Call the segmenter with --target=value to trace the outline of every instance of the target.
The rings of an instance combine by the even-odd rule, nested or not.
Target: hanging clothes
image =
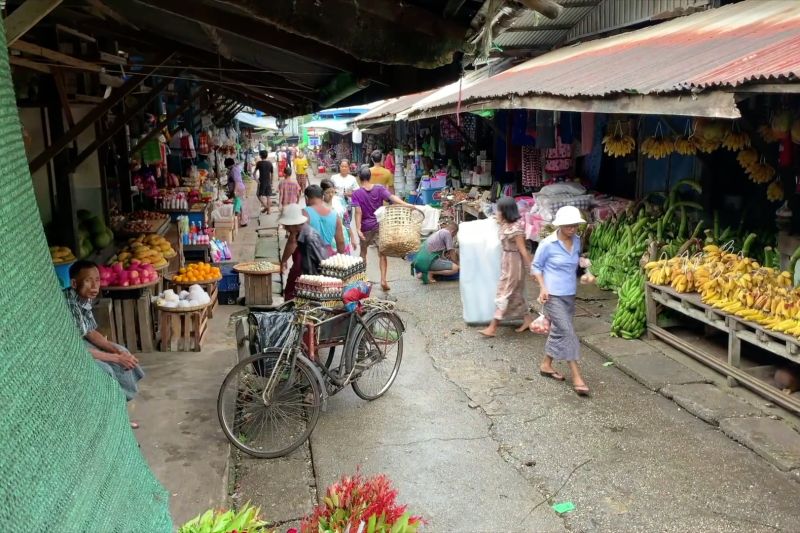
[[[570,172],[572,165],[572,145],[563,143],[559,135],[555,136],[556,146],[545,151],[545,164],[544,169],[550,178],[555,178],[566,177]]]
[[[556,131],[553,111],[540,111],[536,110],[536,148],[555,148],[555,137]]]
[[[595,113],[583,112],[580,117],[581,123],[581,147],[579,156],[588,156],[592,151],[594,145]]]
[[[181,155],[183,159],[195,159],[197,154],[194,145],[193,137],[186,131],[182,136],[180,140],[181,150]]]
[[[208,155],[210,152],[210,139],[209,135],[206,131],[202,131],[198,137],[198,145],[197,152],[201,155]]]
[[[528,110],[515,110],[511,112],[511,143],[516,146],[522,146],[533,145],[535,141],[535,137],[528,134]]]
[[[543,183],[544,152],[540,149],[530,146],[522,146],[522,183],[523,187],[538,189],[542,187]]]

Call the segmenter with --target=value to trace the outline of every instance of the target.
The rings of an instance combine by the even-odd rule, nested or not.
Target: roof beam
[[[527,8],[538,12],[550,19],[555,19],[563,13],[564,6],[561,5],[553,0],[517,0]]]
[[[37,156],[30,163],[30,172],[34,173],[63,150],[84,131],[105,114],[114,106],[136,89],[141,83],[151,75],[172,56],[171,52],[160,57],[153,66],[145,68],[139,75],[129,78],[121,87],[113,89],[109,97],[90,111],[73,127]]]
[[[41,57],[69,66],[82,70],[98,73],[103,72],[103,68],[96,64],[78,59],[66,54],[45,48],[41,46],[21,40],[17,40],[14,44],[10,45],[10,48],[31,55]]]
[[[163,78],[160,82],[153,87],[151,91],[140,97],[134,106],[129,109],[121,116],[116,119],[112,125],[103,131],[103,137],[98,137],[83,150],[71,164],[72,169],[76,168],[119,131],[158,96],[169,84],[172,80],[169,78]]]
[[[573,26],[566,24],[560,25],[552,25],[530,26],[526,26],[510,27],[505,30],[507,32],[525,32],[548,31],[566,31],[570,30]]]
[[[361,69],[361,63],[353,57],[333,47],[316,42],[311,42],[296,35],[277,28],[265,28],[257,26],[252,17],[238,14],[196,2],[188,10],[183,0],[135,0],[151,7],[191,20],[212,26],[220,30],[232,33],[261,44],[280,49],[290,54],[299,56],[306,60],[328,67],[351,72]]]
[[[12,45],[23,35],[32,28],[48,14],[60,4],[63,0],[27,0],[21,5],[6,18],[4,22],[5,32],[8,47]]]

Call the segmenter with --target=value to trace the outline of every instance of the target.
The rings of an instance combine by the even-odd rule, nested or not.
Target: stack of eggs
[[[322,301],[341,300],[343,292],[343,287],[342,280],[336,278],[324,276],[304,275],[298,278],[296,284],[297,294],[298,298],[317,301]]]
[[[366,279],[365,273],[366,269],[366,265],[361,257],[337,254],[321,262],[321,270],[323,275],[336,278],[343,280],[344,285],[357,281]]]
[[[190,285],[188,292],[185,290],[178,293],[171,289],[166,290],[160,295],[156,301],[157,307],[168,308],[195,308],[207,305],[211,300],[207,292],[199,285]]]

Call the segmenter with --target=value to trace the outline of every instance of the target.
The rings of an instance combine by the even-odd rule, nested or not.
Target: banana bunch
[[[692,140],[689,137],[683,136],[675,139],[674,144],[674,148],[676,153],[680,155],[691,156],[696,154],[697,150]]]
[[[780,136],[773,129],[770,125],[762,125],[757,128],[758,132],[762,138],[766,143],[774,143],[780,141]]]
[[[621,287],[618,294],[618,304],[613,316],[612,323],[611,335],[621,337],[628,340],[638,338],[645,332],[646,326],[644,283],[643,273],[639,272],[626,280]]]
[[[749,148],[740,151],[737,155],[737,160],[741,166],[745,171],[749,173],[751,167],[756,164],[759,160],[759,156],[755,149]]]
[[[691,139],[692,142],[697,151],[704,153],[711,153],[720,148],[721,142],[713,139],[709,139],[698,136],[693,136]]]
[[[723,147],[731,151],[739,151],[751,146],[751,140],[749,135],[746,132],[729,130],[723,138],[722,143]]]
[[[643,141],[640,148],[641,152],[646,156],[653,159],[661,159],[667,156],[674,151],[675,145],[671,139],[661,136],[652,136]]]
[[[624,157],[632,153],[636,145],[634,138],[631,135],[623,134],[619,131],[613,134],[608,134],[603,137],[602,143],[604,146],[604,152],[613,157]]]
[[[771,182],[767,188],[767,199],[772,202],[781,201],[784,199],[784,195],[783,188],[779,179]]]
[[[765,184],[770,182],[775,175],[775,168],[765,162],[757,162],[750,166],[747,171],[749,175],[750,180],[757,184]]]

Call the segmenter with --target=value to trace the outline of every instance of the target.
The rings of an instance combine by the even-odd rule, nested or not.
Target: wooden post
[[[7,45],[10,46],[16,42],[19,38],[32,28],[43,18],[60,4],[63,0],[26,0],[14,11],[6,18],[4,23]]]
[[[739,369],[741,366],[741,341],[737,333],[740,328],[740,324],[737,319],[729,318],[727,320],[728,330],[728,364],[733,367]],[[728,375],[727,382],[730,387],[738,386],[738,381]]]
[[[657,308],[657,304],[652,296],[652,289],[649,284],[645,284],[646,312],[646,318],[647,326],[653,326],[657,326],[657,317],[658,313]],[[648,339],[653,340],[656,338],[650,331],[649,327],[648,328]]]

